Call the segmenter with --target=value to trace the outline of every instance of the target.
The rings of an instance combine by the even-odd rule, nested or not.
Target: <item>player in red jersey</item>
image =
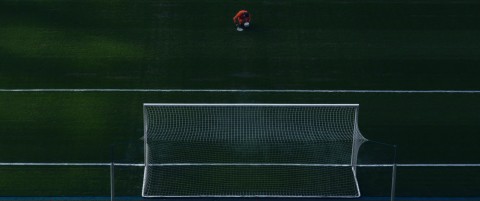
[[[251,16],[250,18],[250,13],[246,10],[240,10],[233,18],[233,22],[234,22],[236,26],[238,31],[243,31],[243,29],[248,28],[250,24]]]

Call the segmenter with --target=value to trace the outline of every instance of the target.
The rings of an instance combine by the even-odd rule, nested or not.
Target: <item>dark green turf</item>
[[[0,56],[0,87],[5,88],[252,88],[275,89],[478,89],[480,85],[476,78],[479,72],[480,18],[478,1],[370,1],[366,2],[346,1],[286,0],[266,1],[182,0],[137,1],[59,0],[31,0],[23,1],[5,0],[0,3]],[[252,30],[240,33],[236,32],[231,18],[242,7],[252,12]]]
[[[143,119],[142,106],[144,102],[195,102],[206,103],[210,102],[289,103],[360,103],[359,121],[360,129],[365,137],[374,140],[399,145],[399,163],[478,163],[477,154],[480,148],[476,145],[478,140],[480,96],[475,94],[371,94],[267,93],[142,93],[64,93],[50,92],[42,93],[2,92],[0,102],[3,111],[0,115],[0,130],[2,134],[0,158],[5,162],[110,162],[110,144],[116,144],[120,147],[129,148],[134,156],[128,156],[130,162],[142,162],[142,154]],[[117,147],[117,153],[125,151]],[[128,157],[118,156],[121,160]]]
[[[90,0],[2,0],[0,4],[0,88],[129,88],[304,89],[405,89],[418,90],[441,89],[480,90],[478,78],[480,62],[480,5],[478,1],[425,0],[386,1],[286,0],[266,1],[182,0],[137,1],[115,0],[110,1]],[[113,143],[113,159],[124,162],[142,162],[142,143],[139,139],[143,134],[142,106],[143,102],[313,103],[360,103],[360,129],[367,138],[399,145],[398,163],[478,163],[480,119],[480,94],[379,94],[215,93],[24,93],[0,92],[0,162],[110,162]],[[109,193],[103,182],[108,176],[106,170],[84,171],[57,170],[49,172],[69,172],[65,181],[44,177],[40,179],[28,179],[42,174],[43,169],[26,171],[2,167],[0,195],[103,195]],[[459,173],[441,170],[415,170],[399,171],[399,195],[412,196],[478,196],[478,181],[468,178],[478,178],[478,168]],[[236,11],[245,8],[252,12],[252,30],[240,33],[235,31],[231,19]],[[135,187],[118,187],[127,195],[138,195],[142,175],[135,170],[131,177],[125,175],[123,182]],[[368,184],[363,191],[371,195],[387,195]],[[101,178],[99,182],[72,179],[78,177]],[[66,181],[72,181],[77,187],[62,186]],[[76,192],[88,185],[83,193]],[[439,180],[444,174],[448,179]],[[95,190],[91,185],[99,185]]]
[[[145,194],[154,196],[163,195],[183,196],[200,195],[225,195],[230,196],[241,195],[252,196],[256,195],[271,196],[326,196],[333,197],[358,195],[356,185],[351,167],[293,167],[265,166],[261,167],[233,166],[164,166],[162,167],[150,167],[148,173],[154,180],[148,180],[149,184],[146,187]]]
[[[83,196],[108,195],[110,191],[109,172],[109,168],[97,167],[40,167],[36,166],[32,167],[24,166],[15,166],[13,167],[0,167],[0,174],[1,178],[0,185],[0,195],[3,196]]]
[[[76,196],[109,196],[111,188],[110,185],[110,166],[41,166],[11,166],[9,167],[0,167],[0,197],[5,196],[19,197],[24,196],[46,196],[50,197],[65,196],[69,197]],[[115,195],[122,196],[137,196],[141,194],[143,174],[143,168],[139,167],[122,167],[116,166],[114,169],[115,180],[114,178]]]
[[[204,102],[297,103],[360,103],[359,125],[364,136],[372,140],[398,144],[398,163],[478,163],[478,125],[480,96],[475,94],[356,94],[282,93],[102,93],[64,93],[50,92],[42,93],[2,92],[0,120],[0,130],[2,134],[0,158],[4,162],[109,162],[111,158],[111,144],[115,144],[113,156],[117,162],[138,163],[143,162],[142,141],[138,139],[143,135],[142,104],[146,102]],[[398,195],[409,196],[474,196],[478,191],[476,181],[478,168],[470,168],[468,173],[459,168],[446,171],[420,168],[403,171],[399,168],[399,186]],[[362,189],[366,196],[388,196],[389,170],[370,170],[359,173]],[[139,195],[143,175],[140,169],[126,170],[123,178],[124,186],[118,185],[120,195]],[[383,157],[392,150],[382,148],[376,149],[369,143],[360,150],[360,163],[389,163],[389,157]],[[12,175],[12,177],[4,177],[4,185],[18,183],[13,181],[24,174],[7,168],[2,170],[3,174]],[[54,185],[35,180],[29,185],[41,185],[45,188],[55,189]],[[75,194],[76,190],[66,189],[62,194]],[[91,195],[103,195],[104,191],[94,191]],[[470,177],[473,179],[458,179],[459,174],[464,178]],[[84,180],[73,181],[84,185]],[[108,167],[104,168],[103,173],[108,174]],[[34,195],[25,189],[25,195]],[[107,179],[108,175],[102,175]]]
[[[457,197],[451,200],[462,200],[458,197],[478,197],[480,176],[478,167],[398,167],[397,172],[396,195],[400,197],[424,197],[423,199],[430,197]],[[360,184],[361,192],[366,196],[390,196],[390,185],[386,185],[391,182],[391,168],[358,168],[358,179]],[[432,199],[436,201],[441,199]]]
[[[111,158],[111,145],[114,144],[114,159],[119,162],[138,163],[143,162],[143,147],[140,138],[143,134],[142,103],[147,102],[221,102],[298,103],[360,103],[359,125],[364,136],[372,140],[398,144],[398,163],[478,163],[478,127],[480,96],[475,94],[430,94],[426,95],[416,94],[353,94],[283,93],[165,93],[66,93],[49,92],[43,93],[1,92],[0,104],[3,108],[0,117],[0,130],[2,134],[0,158],[2,162],[109,162]],[[407,174],[399,174],[405,185],[397,194],[408,196],[422,195],[422,189],[415,185],[418,175],[414,171]],[[392,153],[387,149],[372,149],[379,150],[374,155],[368,145],[360,151],[360,163],[389,163],[389,157],[381,157],[386,153]],[[118,190],[128,195],[134,195],[139,192],[142,178],[141,170],[129,176],[135,178],[127,183],[137,187]],[[439,181],[436,187],[439,191],[427,193],[432,196],[451,195],[463,195],[448,191],[451,188]],[[16,175],[10,179],[4,177],[4,182],[14,184],[13,180],[20,176],[16,171],[4,170],[3,174]],[[367,195],[388,195],[381,191],[375,191],[377,186],[366,187]],[[427,176],[422,181],[434,183],[438,175]],[[466,180],[463,185],[473,184],[474,180]],[[35,181],[30,185],[49,185]],[[469,195],[476,195],[471,186]],[[447,172],[446,177],[457,177]],[[75,193],[69,190],[62,194]],[[96,196],[104,193],[95,191]],[[370,150],[368,154],[363,154],[365,150]],[[472,176],[477,171],[473,167]],[[24,195],[34,195],[26,191]],[[84,180],[75,180],[82,184]]]

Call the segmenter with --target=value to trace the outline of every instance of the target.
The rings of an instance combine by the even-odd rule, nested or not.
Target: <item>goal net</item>
[[[360,145],[366,140],[361,134],[357,124],[358,104],[144,104],[144,114],[145,168],[142,195],[146,197],[320,197],[353,198],[361,196],[356,176],[357,155]]]

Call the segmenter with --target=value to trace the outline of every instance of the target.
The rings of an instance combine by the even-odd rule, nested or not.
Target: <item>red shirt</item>
[[[245,17],[244,14],[249,12],[245,10],[240,10],[233,18],[234,23],[239,23],[243,24],[245,22],[250,22],[250,15],[249,13],[249,17]]]

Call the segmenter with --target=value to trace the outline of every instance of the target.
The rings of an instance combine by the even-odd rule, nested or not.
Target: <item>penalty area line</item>
[[[425,94],[429,93],[450,94],[476,94],[480,93],[480,90],[311,90],[293,89],[281,90],[259,89],[0,89],[0,92],[149,92],[172,93],[187,93],[191,92],[193,93],[197,92],[220,93],[387,93],[410,94],[420,93]]]

